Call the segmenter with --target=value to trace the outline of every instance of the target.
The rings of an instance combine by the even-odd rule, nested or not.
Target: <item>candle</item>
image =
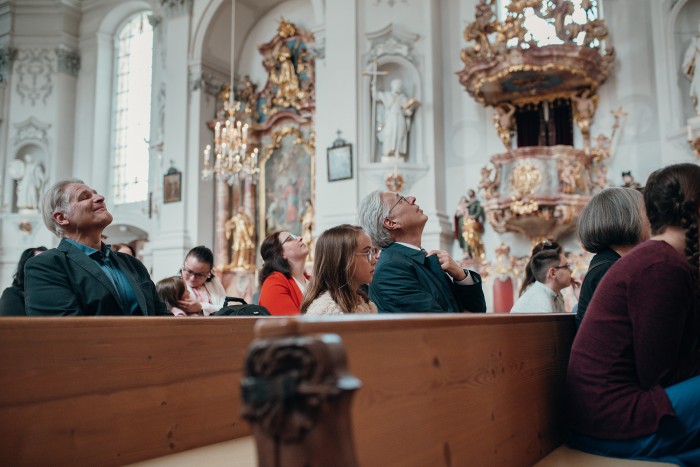
[[[692,141],[692,130],[690,124],[687,124],[687,135],[688,141]]]

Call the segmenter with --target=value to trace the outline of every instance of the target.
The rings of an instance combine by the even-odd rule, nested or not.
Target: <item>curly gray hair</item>
[[[393,241],[388,231],[384,226],[384,220],[389,214],[389,208],[382,202],[382,191],[376,190],[366,196],[361,202],[358,213],[358,222],[370,237],[375,245],[381,248],[389,246]]]
[[[71,214],[70,201],[70,191],[67,190],[67,187],[72,184],[84,184],[83,180],[75,179],[66,179],[58,182],[51,186],[42,197],[41,206],[43,221],[47,228],[59,238],[63,237],[63,230],[60,225],[56,222],[53,216],[54,212],[62,212],[67,214]]]

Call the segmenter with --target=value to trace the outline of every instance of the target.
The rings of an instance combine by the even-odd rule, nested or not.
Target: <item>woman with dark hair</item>
[[[613,264],[638,244],[649,238],[649,222],[646,215],[642,193],[637,189],[621,187],[612,187],[603,190],[594,196],[583,209],[579,217],[577,227],[579,238],[585,250],[595,254],[590,263],[582,284],[576,314],[576,327],[579,328],[591,299],[600,281]]]
[[[557,253],[557,255],[562,253],[562,249],[560,245],[556,242],[548,240],[544,240],[536,244],[533,248],[531,253],[530,258],[543,251],[548,250],[555,250]],[[536,279],[532,271],[529,266],[530,259],[528,260],[528,264],[525,269],[525,277],[521,285],[519,292],[519,296],[522,296],[528,287],[536,281]]]
[[[680,465],[700,465],[700,319],[699,246],[700,190],[700,166],[688,163],[669,166],[651,174],[643,191],[646,210],[653,236],[625,255],[612,266],[598,286],[574,341],[570,357],[567,376],[568,407],[571,432],[569,443],[572,447],[604,456],[664,461]]]
[[[41,246],[34,248],[29,248],[23,251],[18,264],[17,270],[13,278],[12,285],[4,290],[0,299],[0,316],[26,316],[25,308],[24,283],[24,267],[27,260],[47,250],[46,247]]]
[[[226,293],[219,279],[213,273],[214,258],[213,253],[209,248],[202,245],[191,249],[187,255],[180,271],[181,276],[187,287],[190,297],[178,301],[178,308],[189,314],[196,314],[201,313],[206,316],[210,315],[222,308],[226,297]]]
[[[270,233],[262,242],[260,250],[263,262],[260,278],[261,290],[258,304],[267,308],[272,315],[299,315],[303,294],[310,278],[304,271],[305,262],[309,252],[308,247],[301,238],[286,231]]]
[[[341,315],[347,313],[377,313],[377,308],[361,287],[371,282],[378,255],[377,249],[373,247],[371,240],[361,227],[345,224],[327,230],[317,239],[312,279],[304,296],[301,308],[302,314],[315,315]]]

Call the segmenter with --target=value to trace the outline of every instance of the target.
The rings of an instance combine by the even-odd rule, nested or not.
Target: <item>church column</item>
[[[358,187],[359,181],[357,135],[357,83],[360,78],[360,71],[357,66],[357,42],[346,38],[356,36],[357,27],[356,0],[347,0],[340,2],[326,2],[324,30],[314,31],[319,55],[316,58],[316,113],[315,117],[316,137],[316,193],[316,232],[320,232],[342,223],[356,223],[356,211],[360,198]],[[337,130],[341,130],[341,137],[353,145],[353,179],[328,182],[327,156],[326,151],[337,137]]]
[[[79,33],[80,7],[77,2],[51,2],[25,1],[12,4],[10,10],[0,9],[0,16],[6,26],[9,17],[12,24],[11,38],[3,37],[9,55],[2,57],[6,85],[3,106],[4,115],[0,153],[4,154],[4,169],[0,183],[5,187],[1,218],[0,242],[3,248],[0,260],[2,267],[2,286],[10,285],[5,270],[17,267],[18,251],[37,245],[53,246],[58,240],[43,226],[38,208],[39,197],[48,186],[57,180],[68,177],[72,172],[75,121],[73,117],[76,97],[76,79],[80,66],[77,37]],[[33,190],[25,190],[18,203],[16,188],[20,182]]]
[[[160,0],[164,16],[161,24],[163,44],[164,69],[168,70],[158,85],[167,96],[167,107],[162,114],[163,135],[162,156],[164,170],[173,167],[182,172],[181,191],[182,196],[181,201],[158,205],[157,223],[151,243],[152,265],[152,275],[156,280],[176,273],[196,238],[199,206],[199,174],[197,168],[196,153],[188,157],[188,130],[190,110],[189,106],[188,65],[188,45],[191,27],[192,0]],[[154,198],[162,200],[162,193],[156,193]]]

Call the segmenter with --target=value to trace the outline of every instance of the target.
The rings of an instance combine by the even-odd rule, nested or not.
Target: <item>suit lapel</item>
[[[100,283],[110,292],[121,308],[123,306],[120,298],[114,286],[111,281],[96,263],[94,260],[89,257],[82,251],[72,245],[64,239],[60,243],[57,249],[65,253],[68,260],[70,260],[96,279]]]

